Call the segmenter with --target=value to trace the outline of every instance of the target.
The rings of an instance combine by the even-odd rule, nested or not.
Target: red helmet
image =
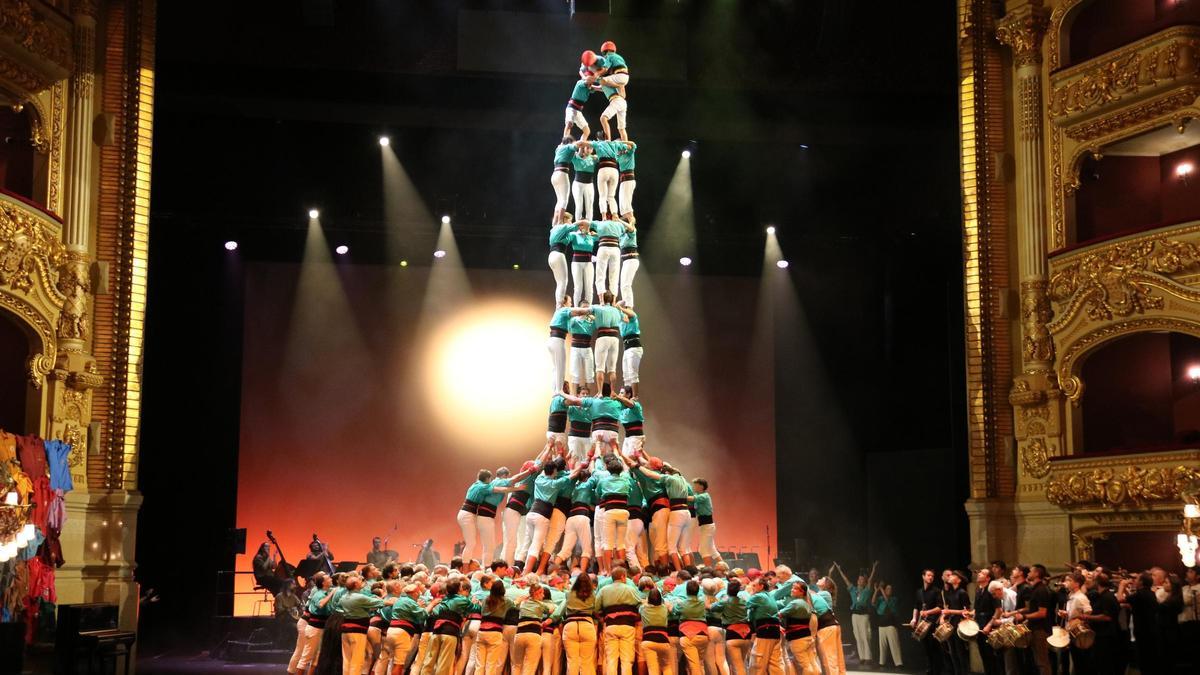
[[[616,52],[617,50],[615,43],[612,41],[606,41],[602,44],[600,49],[601,53]]]
[[[537,468],[537,464],[532,460],[527,460],[522,466],[521,472],[533,471]]]
[[[597,59],[596,53],[590,50],[587,50],[582,53],[581,58],[581,63],[584,65],[589,67],[593,65]]]

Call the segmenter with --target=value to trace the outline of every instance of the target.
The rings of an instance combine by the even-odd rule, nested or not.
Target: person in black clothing
[[[1136,586],[1128,579],[1123,581],[1118,597],[1122,596],[1130,606],[1133,637],[1137,662],[1141,675],[1158,675],[1165,672],[1162,663],[1162,650],[1163,646],[1158,621],[1159,603],[1153,588],[1153,577],[1148,573],[1142,573],[1137,577]]]
[[[1120,611],[1119,603],[1112,591],[1111,583],[1107,575],[1101,572],[1095,574],[1088,582],[1088,598],[1092,608],[1091,614],[1083,617],[1096,635],[1092,657],[1098,675],[1118,675],[1125,670],[1119,666],[1118,651],[1118,618]]]
[[[989,626],[996,617],[1000,605],[996,599],[990,585],[993,580],[991,567],[979,570],[976,580],[977,589],[973,606],[973,618],[981,629]],[[984,669],[985,675],[1002,675],[1003,671],[1002,663],[995,652],[987,643],[988,633],[981,631],[976,637],[976,643]]]
[[[924,569],[922,577],[922,587],[916,592],[916,602],[911,624],[914,629],[921,620],[936,623],[943,606],[940,589],[934,584],[936,574],[933,569]],[[942,653],[939,643],[933,638],[933,630],[929,630],[921,641],[927,660],[927,675],[940,675],[943,671],[943,662]]]
[[[1160,602],[1158,609],[1159,630],[1163,641],[1162,654],[1164,668],[1169,672],[1173,672],[1177,665],[1183,661],[1180,646],[1179,615],[1183,610],[1182,581],[1177,574],[1172,573],[1166,576],[1165,582],[1162,586],[1166,593],[1166,598]]]
[[[964,587],[966,582],[965,573],[957,571],[952,571],[949,577],[949,587],[944,590],[945,604],[942,614],[943,620],[949,622],[956,630],[965,613],[970,612],[971,606],[968,594]],[[954,675],[970,675],[970,666],[966,643],[955,635],[946,642]]]
[[[1071,658],[1070,649],[1065,650],[1053,650],[1049,651],[1051,675],[1071,675]],[[1054,587],[1047,583],[1047,587],[1051,592],[1054,604],[1049,613],[1052,619],[1059,616],[1059,611],[1066,608],[1069,595],[1068,589],[1065,583],[1061,583]],[[1058,623],[1052,620],[1050,624],[1051,628]]]
[[[1010,573],[1010,587],[1016,594],[1016,609],[1003,615],[1016,621],[1018,616],[1027,611],[1032,587],[1028,582],[1028,577],[1030,573],[1030,567],[1018,564],[1013,566]],[[1036,672],[1036,666],[1033,659],[1033,650],[1029,649],[1014,650],[1020,662],[1022,672],[1028,674]]]
[[[1032,655],[1034,672],[1044,675],[1050,675],[1050,671],[1048,638],[1054,609],[1054,597],[1044,581],[1048,573],[1043,565],[1034,565],[1029,568],[1029,584],[1027,605],[1024,611],[1018,611],[1015,618],[1017,622],[1026,621],[1031,633],[1031,644],[1028,650]]]
[[[252,561],[252,567],[256,585],[266,589],[273,596],[279,593],[283,584],[283,579],[277,576],[277,563],[271,554],[270,544],[264,541]]]

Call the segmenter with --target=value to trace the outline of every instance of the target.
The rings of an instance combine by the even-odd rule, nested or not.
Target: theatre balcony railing
[[[1105,135],[1107,128],[1120,129],[1127,120],[1107,114],[1123,109],[1127,116],[1146,117],[1145,104],[1164,111],[1191,105],[1200,95],[1200,26],[1185,25],[1169,28],[1120,48],[1050,74],[1049,119],[1073,137],[1097,137]]]

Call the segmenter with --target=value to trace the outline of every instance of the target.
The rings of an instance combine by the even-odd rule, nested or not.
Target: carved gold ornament
[[[1038,438],[1030,440],[1024,447],[1022,454],[1022,467],[1026,475],[1039,479],[1043,478],[1048,475],[1050,471],[1049,452],[1044,442]]]
[[[1078,471],[1052,480],[1046,485],[1045,492],[1048,501],[1062,507],[1096,505],[1106,507],[1143,506],[1149,502],[1176,501],[1180,499],[1180,489],[1200,479],[1200,471],[1186,467],[1140,469],[1134,466],[1128,466],[1121,470],[1100,468],[1089,471]]]
[[[1033,7],[1027,12],[1011,12],[1003,17],[998,24],[996,30],[997,39],[1012,50],[1015,65],[1019,66],[1041,64],[1041,39],[1047,27],[1048,13],[1040,7]]]
[[[1143,313],[1147,309],[1163,308],[1163,298],[1153,294],[1151,286],[1157,276],[1167,276],[1200,270],[1200,244],[1166,239],[1151,239],[1113,245],[1085,256],[1054,272],[1050,281],[1049,296],[1054,302],[1062,304],[1057,323],[1067,321],[1083,307],[1092,321],[1101,321]]]
[[[6,286],[26,294],[33,288],[35,274],[39,273],[43,279],[48,279],[52,269],[56,270],[66,261],[66,250],[64,245],[34,217],[22,209],[8,203],[0,203],[0,288]]]

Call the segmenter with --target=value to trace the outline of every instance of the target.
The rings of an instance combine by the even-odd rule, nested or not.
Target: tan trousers
[[[449,675],[454,671],[456,651],[458,644],[458,637],[453,635],[431,634],[421,670],[421,675]]]
[[[812,636],[792,640],[788,642],[793,661],[791,670],[797,675],[821,675],[821,669],[817,654],[816,643]]]
[[[751,675],[762,675],[766,673],[773,675],[784,675],[784,666],[781,643],[779,639],[768,639],[756,637],[752,640],[751,661]]]
[[[751,641],[737,638],[729,639],[730,632],[726,634],[725,647],[728,659],[731,669],[731,675],[747,675],[747,661],[749,657],[751,645]]]
[[[562,651],[561,634],[557,631],[547,631],[542,633],[542,655],[541,660],[542,664],[542,675],[560,675],[561,666],[560,664]]]
[[[632,675],[635,658],[635,649],[634,640],[636,631],[634,626],[618,625],[611,625],[604,628],[605,648],[605,675],[617,675],[619,669],[620,675]]]
[[[379,658],[375,665],[374,675],[388,675],[394,666],[403,667],[414,644],[412,637],[408,632],[400,628],[388,628],[383,641]]]
[[[705,632],[691,637],[685,635],[680,638],[680,646],[686,661],[689,675],[705,675],[705,664],[709,639]]]
[[[824,669],[825,675],[845,675],[846,669],[842,644],[841,625],[834,625],[819,629],[817,636],[818,649]]]
[[[596,671],[597,639],[596,627],[591,621],[569,621],[562,627],[562,643],[566,655],[567,669],[566,675],[595,675]]]
[[[359,675],[363,667],[368,649],[368,641],[365,633],[343,633],[341,637],[342,647],[342,661],[343,667],[342,672],[346,675]]]
[[[675,664],[671,661],[671,649],[669,643],[642,641],[641,646],[641,652],[647,664],[648,675],[674,675]]]
[[[518,633],[515,637],[515,643],[512,666],[512,675],[538,675],[538,667],[542,653],[542,635],[535,633]]]
[[[478,651],[478,661],[476,667],[476,675],[500,675],[505,665],[507,648],[501,631],[484,631],[480,630],[476,639],[476,647]]]

